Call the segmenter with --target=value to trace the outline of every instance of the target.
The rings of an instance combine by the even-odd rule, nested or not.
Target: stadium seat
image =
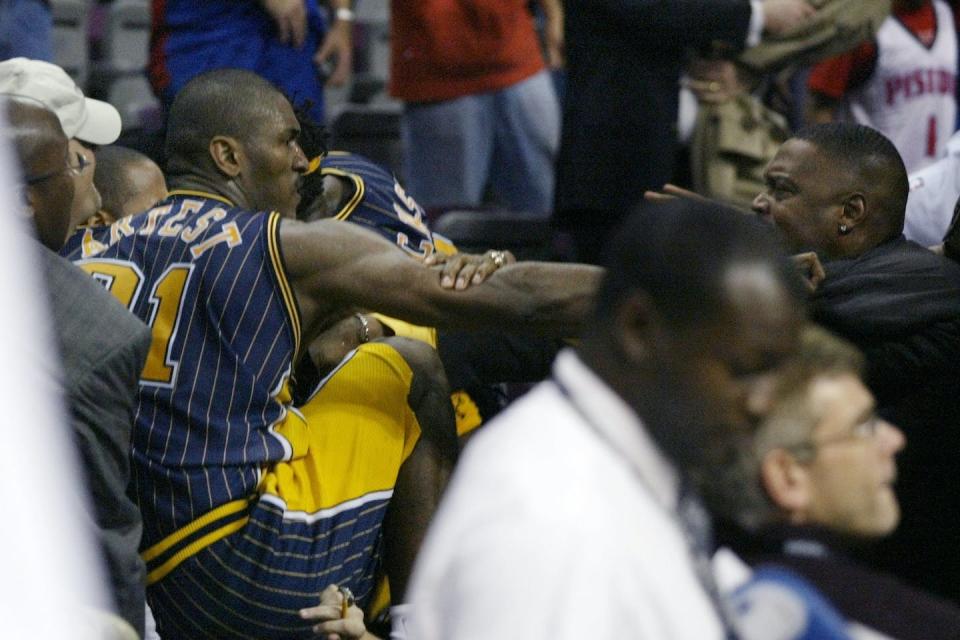
[[[550,220],[542,215],[508,210],[479,208],[475,209],[454,209],[439,214],[431,225],[433,231],[442,235],[454,242],[461,251],[482,252],[492,248],[510,250],[520,259],[537,260],[550,259],[556,256],[555,233]]]
[[[54,62],[65,70],[81,88],[85,87],[89,72],[89,57],[87,37],[87,16],[90,8],[88,0],[53,0],[50,2],[53,24]]]
[[[366,83],[368,95],[362,97],[353,95],[350,101],[361,103],[377,102],[389,99],[385,90],[389,75],[390,56],[389,51],[389,3],[378,0],[359,0],[356,4],[356,31],[357,57],[355,68],[358,72],[356,87]],[[377,91],[368,91],[372,87],[376,87]]]
[[[143,73],[135,73],[118,76],[110,82],[107,91],[107,100],[117,108],[120,113],[124,130],[140,129],[153,130],[159,129],[162,125],[162,115],[160,105]]]
[[[113,73],[141,73],[147,66],[151,23],[150,6],[148,0],[115,0],[109,9],[103,44],[104,62],[106,69]]]
[[[92,84],[120,111],[124,131],[143,129],[151,130],[161,127],[162,119],[159,102],[154,96],[145,75],[145,71],[148,61],[151,23],[149,0],[116,0],[108,6],[102,38],[102,56],[96,65]]]
[[[331,128],[331,149],[345,149],[365,156],[377,163],[388,167],[400,174],[402,159],[399,128],[400,106],[387,104],[375,105],[346,104],[334,118]]]
[[[395,107],[399,104],[388,95],[387,88],[389,73],[389,3],[382,0],[357,0],[354,7],[356,17],[353,30],[354,58],[351,78],[346,87],[333,87],[328,85],[325,92],[326,110],[328,122],[335,122],[339,114],[355,105],[367,105]]]

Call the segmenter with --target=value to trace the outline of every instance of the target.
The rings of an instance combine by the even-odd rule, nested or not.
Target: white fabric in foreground
[[[3,231],[0,235],[0,300],[4,300],[0,321],[0,402],[4,410],[0,424],[5,481],[0,484],[0,502],[4,507],[4,524],[0,529],[0,567],[7,579],[0,582],[0,638],[99,640],[102,636],[85,611],[92,609],[110,609],[91,538],[84,528],[83,490],[57,379],[60,371],[55,359],[43,284],[33,253],[37,244],[30,239],[30,222],[19,199],[18,174],[5,129],[5,104],[0,100],[0,214]]]

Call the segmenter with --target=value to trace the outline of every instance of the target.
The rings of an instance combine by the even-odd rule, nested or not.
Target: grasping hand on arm
[[[288,276],[293,285],[308,335],[310,327],[332,312],[342,314],[344,308],[370,309],[417,324],[447,329],[492,329],[566,337],[578,335],[585,325],[603,270],[589,265],[542,262],[519,262],[499,268],[482,284],[461,291],[442,288],[438,271],[409,258],[401,249],[369,230],[334,220],[323,220],[307,223],[285,220],[279,231]]]
[[[440,282],[442,287],[462,290],[472,285],[481,284],[496,270],[506,265],[516,263],[516,257],[509,251],[491,250],[481,254],[456,253],[451,255],[434,252],[423,261],[426,266],[441,267],[441,277]]]

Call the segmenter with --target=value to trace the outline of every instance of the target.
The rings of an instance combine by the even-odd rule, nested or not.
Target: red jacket
[[[416,102],[447,100],[462,96],[498,90],[516,83],[538,72],[545,66],[527,0],[407,0],[391,4],[391,93],[402,100]]]

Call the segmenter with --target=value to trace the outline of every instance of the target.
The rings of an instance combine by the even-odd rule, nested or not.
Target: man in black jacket
[[[812,315],[816,321],[856,344],[866,355],[866,381],[877,400],[880,415],[903,428],[911,444],[901,459],[898,495],[904,512],[901,526],[884,544],[877,561],[903,578],[953,599],[960,599],[960,554],[955,552],[960,536],[960,492],[955,490],[957,455],[960,445],[960,323],[960,266],[903,238],[902,233],[908,187],[906,169],[891,142],[869,127],[837,123],[815,126],[786,141],[764,172],[767,188],[754,200],[754,211],[775,223],[795,251],[815,251],[823,261],[825,277],[813,295]]]

